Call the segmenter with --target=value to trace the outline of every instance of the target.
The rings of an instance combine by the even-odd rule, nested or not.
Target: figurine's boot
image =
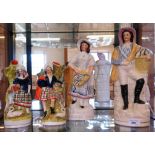
[[[74,97],[73,96],[72,103],[73,104],[77,102],[77,99]]]
[[[143,78],[142,78],[138,80],[137,79],[136,83],[134,95],[135,95],[134,102],[135,103],[141,104],[145,104],[145,102],[141,100],[140,99],[140,95],[143,88],[145,82]]]
[[[55,114],[55,110],[52,106],[51,108],[50,106],[51,114]]]
[[[79,104],[81,108],[84,108],[86,104],[85,101],[86,103],[87,99],[81,99],[80,97],[79,102]]]
[[[72,100],[72,104],[76,103],[76,100]]]
[[[47,111],[44,111],[44,116],[42,117],[46,117],[47,115]]]
[[[128,109],[128,103],[129,105],[128,98],[128,85],[127,84],[125,85],[121,85],[121,92],[124,104],[123,109],[123,110]]]

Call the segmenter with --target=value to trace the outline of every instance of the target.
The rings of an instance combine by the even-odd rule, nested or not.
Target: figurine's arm
[[[28,83],[28,93],[30,93],[32,84],[30,78],[29,80],[28,75],[27,73]]]
[[[68,66],[72,68],[76,73],[80,73],[81,70],[76,66],[76,65],[78,61],[78,54],[76,57],[75,55],[69,63]]]
[[[91,75],[93,72],[95,64],[95,60],[94,60],[93,56],[90,56],[87,69],[86,68],[86,73],[89,75]]]
[[[111,63],[115,65],[120,65],[121,63],[121,61],[119,60],[111,60]]]
[[[115,65],[120,65],[121,63],[119,57],[119,51],[117,47],[116,47],[113,52],[112,54],[111,63]]]
[[[77,67],[74,65],[70,63],[67,65],[72,68],[76,73],[80,73],[81,70]]]
[[[128,64],[132,61],[137,57],[139,56],[148,59],[146,60],[151,60],[151,52],[148,52],[148,49],[145,48],[139,45],[135,44],[134,43],[133,48],[131,52],[127,58],[128,59],[124,60],[123,64],[127,65]],[[142,52],[143,50],[144,52],[145,53]]]
[[[130,53],[126,59],[122,62],[123,65],[127,65],[132,61],[135,59],[136,55],[139,51],[139,49],[140,51],[142,47],[141,46],[136,44],[135,42],[133,45],[133,47]]]
[[[31,87],[31,85],[28,85],[28,93],[30,93]]]
[[[62,84],[62,82],[58,80],[54,75],[52,80],[55,84],[56,83]]]

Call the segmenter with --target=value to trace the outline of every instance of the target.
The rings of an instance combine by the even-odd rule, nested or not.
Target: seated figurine
[[[5,73],[6,76],[9,77],[14,77],[10,75],[15,75],[17,76],[13,78],[15,79],[9,79],[10,83],[9,87],[7,91],[6,98],[6,104],[4,114],[4,123],[5,127],[9,128],[26,126],[31,124],[31,110],[30,112],[31,104],[31,96],[30,92],[31,86],[31,82],[29,78],[29,76],[24,66],[18,64],[17,66],[17,64],[13,67],[16,69],[11,71],[14,71],[9,73],[8,74],[9,68],[6,68]]]

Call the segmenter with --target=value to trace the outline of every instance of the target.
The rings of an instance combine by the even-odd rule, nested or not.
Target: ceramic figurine
[[[69,120],[82,120],[93,119],[94,117],[94,113],[93,108],[89,103],[89,99],[94,97],[94,78],[93,71],[95,63],[95,61],[93,57],[90,53],[90,48],[91,44],[86,40],[83,39],[79,40],[77,44],[79,49],[79,53],[69,62],[68,66],[72,68],[74,71],[73,79],[72,84],[70,95],[72,96],[72,102],[69,107],[68,111]]]
[[[31,123],[31,110],[30,112],[31,104],[31,92],[30,94],[31,86],[31,82],[28,74],[24,66],[18,64],[18,62],[14,60],[10,64],[5,70],[5,75],[8,77],[9,83],[10,84],[6,94],[6,104],[4,112],[4,124],[6,128],[16,128],[30,125]]]
[[[147,82],[148,70],[149,65],[151,57],[151,51],[137,44],[136,43],[136,33],[135,29],[131,28],[124,28],[120,29],[119,34],[119,46],[114,49],[112,56],[112,61],[113,66],[111,74],[111,79],[114,83],[114,115],[115,123],[118,124],[128,126],[136,126],[140,127],[145,126],[149,126],[150,118],[150,112],[147,103],[149,100],[149,91]]]
[[[36,94],[35,98],[40,100],[43,106],[44,114],[43,118],[42,119],[42,124],[45,125],[62,125],[66,123],[65,103],[64,96],[64,89],[63,82],[58,79],[61,79],[63,72],[62,67],[59,63],[55,62],[54,61],[51,65],[49,62],[49,64],[45,66],[44,72],[43,75],[41,73],[40,75],[37,82],[38,86],[36,90]]]
[[[94,76],[95,80],[95,101],[100,102],[101,105],[104,102],[109,102],[110,100],[110,72],[111,66],[110,62],[105,59],[105,55],[102,53],[97,53],[99,60],[96,62],[95,67],[95,78]]]

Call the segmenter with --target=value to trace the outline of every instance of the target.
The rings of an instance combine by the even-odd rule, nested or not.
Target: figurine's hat
[[[90,47],[91,49],[92,45],[88,40],[84,39],[80,39],[79,41],[78,39],[77,45],[78,49],[80,49],[81,43],[87,43]]]
[[[13,60],[9,63],[12,65],[18,65],[18,61],[14,59],[15,60]]]
[[[51,63],[47,63],[46,65],[45,63],[44,69],[47,69],[45,68],[50,67],[53,71],[53,64]]]
[[[25,70],[26,72],[26,68],[22,65],[18,64],[16,68],[16,70]]]
[[[136,42],[136,30],[134,28],[130,27],[125,27],[120,29],[118,34],[119,40],[119,44],[122,45],[123,44],[123,40],[122,36],[125,31],[130,31],[133,35],[133,42]]]

